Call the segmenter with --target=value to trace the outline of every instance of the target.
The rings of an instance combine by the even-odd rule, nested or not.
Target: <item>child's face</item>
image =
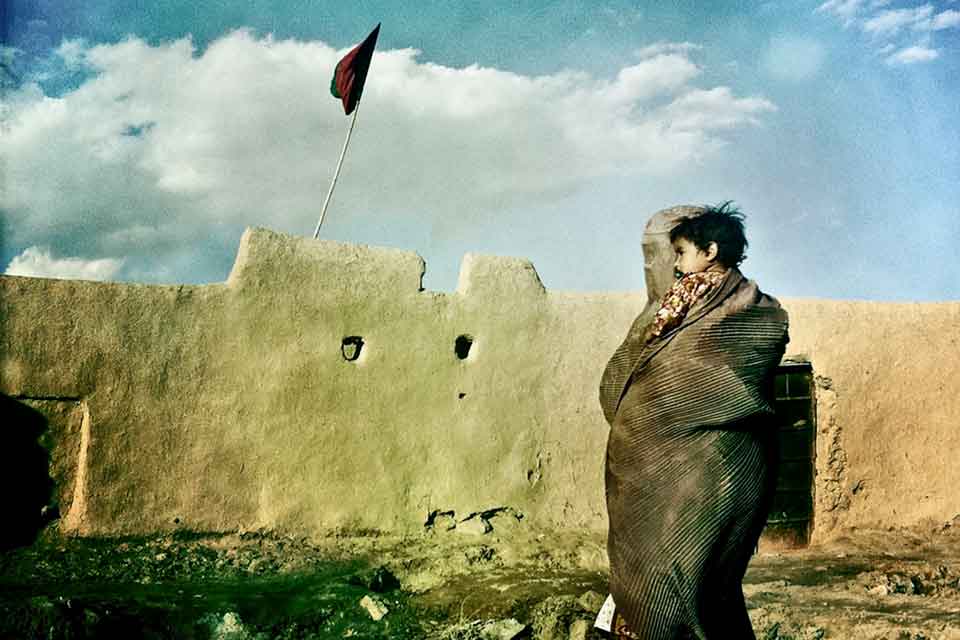
[[[716,252],[714,243],[705,251],[698,248],[694,243],[687,239],[680,237],[675,240],[672,244],[675,252],[675,260],[674,265],[675,271],[683,275],[695,272],[705,271],[710,267],[715,264]]]

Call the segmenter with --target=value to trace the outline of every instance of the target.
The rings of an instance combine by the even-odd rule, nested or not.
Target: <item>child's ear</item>
[[[715,261],[718,255],[719,251],[717,243],[715,241],[711,241],[708,245],[707,249],[705,253],[708,260],[712,262]]]

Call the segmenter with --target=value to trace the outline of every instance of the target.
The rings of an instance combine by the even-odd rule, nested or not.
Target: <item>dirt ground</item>
[[[138,539],[69,539],[47,530],[34,545],[0,554],[0,638],[82,638],[121,634],[126,637],[247,639],[298,638],[415,638],[450,640],[533,638],[543,640],[587,640],[604,637],[592,628],[592,619],[606,594],[605,544],[601,535],[580,533],[535,534],[520,529],[480,532],[434,531],[411,537],[396,537],[361,531],[311,539],[261,532],[214,534],[187,533]],[[820,545],[801,550],[763,549],[752,559],[743,587],[758,639],[809,639],[960,640],[960,523],[914,529],[853,531]]]

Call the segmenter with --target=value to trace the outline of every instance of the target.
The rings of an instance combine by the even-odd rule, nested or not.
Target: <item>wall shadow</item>
[[[49,454],[38,440],[48,427],[47,418],[34,409],[5,394],[0,394],[0,421],[4,426],[3,431],[4,441],[0,449],[0,484],[5,490],[6,498],[3,505],[4,517],[0,529],[0,551],[31,544],[41,529],[55,515],[44,511],[51,501],[54,484],[49,474]]]

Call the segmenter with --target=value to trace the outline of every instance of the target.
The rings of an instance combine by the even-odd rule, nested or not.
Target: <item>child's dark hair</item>
[[[746,258],[745,251],[748,245],[744,229],[744,214],[735,208],[730,200],[716,206],[705,206],[700,214],[683,218],[670,230],[670,239],[672,243],[679,238],[687,239],[701,250],[706,251],[710,242],[716,242],[718,249],[716,261],[726,267],[736,267]]]

